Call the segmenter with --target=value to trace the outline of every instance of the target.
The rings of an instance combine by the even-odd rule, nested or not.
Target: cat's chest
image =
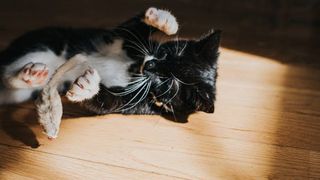
[[[129,83],[131,79],[129,70],[130,66],[134,63],[134,61],[126,55],[125,51],[121,51],[120,53],[111,53],[103,56],[89,55],[88,58],[89,65],[97,70],[101,78],[101,83],[107,87],[111,87],[116,86],[125,87]]]

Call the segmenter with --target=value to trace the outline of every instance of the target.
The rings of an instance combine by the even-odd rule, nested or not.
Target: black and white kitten
[[[79,54],[86,57],[91,68],[85,70],[81,67],[73,69],[63,77],[62,82],[73,82],[66,94],[69,101],[80,102],[88,109],[97,114],[117,113],[130,114],[158,114],[179,122],[187,122],[187,117],[192,113],[198,111],[213,113],[216,89],[217,65],[218,52],[220,37],[220,31],[212,31],[204,37],[198,40],[172,40],[162,43],[150,38],[153,33],[160,30],[168,35],[174,35],[178,29],[177,19],[167,11],[154,8],[150,8],[144,12],[128,20],[112,30],[98,29],[83,29],[49,28],[32,31],[15,40],[8,48],[1,52],[0,57],[2,81],[0,93],[0,104],[23,102],[31,98],[34,93],[45,85],[57,68],[73,57]]]

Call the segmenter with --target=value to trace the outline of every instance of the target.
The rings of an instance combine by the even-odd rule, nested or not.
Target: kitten
[[[117,113],[130,114],[158,114],[178,122],[186,122],[189,115],[194,112],[199,111],[213,113],[216,90],[217,66],[218,52],[220,37],[220,31],[213,31],[198,40],[172,40],[162,43],[150,38],[154,32],[161,31],[168,35],[174,35],[178,30],[178,24],[175,17],[169,11],[153,8],[149,8],[144,12],[128,20],[112,30],[100,29],[45,28],[27,33],[14,41],[8,48],[1,52],[0,57],[2,81],[0,92],[0,104],[15,103],[25,101],[31,98],[33,94],[43,88],[57,68],[73,57],[80,54],[86,58],[90,67],[85,70],[81,67],[74,68],[64,76],[61,82],[73,82],[65,95],[70,101],[79,102],[88,109],[97,114]]]

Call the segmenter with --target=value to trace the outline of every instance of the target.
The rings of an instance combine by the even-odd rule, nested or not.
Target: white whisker
[[[157,47],[155,51],[155,54],[157,54],[159,50],[159,49],[162,44],[159,42]]]
[[[140,45],[142,45],[145,51],[146,49],[146,52],[149,52],[146,54],[150,54],[150,53],[146,47],[142,42],[140,39],[141,38],[136,37],[138,36],[136,35],[132,32],[129,30],[125,28],[119,28],[121,27],[117,28],[125,31],[129,33],[135,38],[139,41]]]
[[[185,42],[184,46],[180,51],[178,54],[178,56],[181,56],[187,46],[187,42]]]
[[[146,79],[146,77],[138,77],[137,80],[132,81],[127,84],[131,85],[129,84],[134,84],[138,82],[142,82],[141,81]]]
[[[169,78],[167,79],[156,86],[156,88],[160,87],[161,86],[165,83],[171,79]]]
[[[180,89],[179,85],[177,81],[174,81],[177,87],[177,89],[175,93],[165,104],[167,104],[171,102],[177,95]]]
[[[178,35],[175,40],[176,44],[175,42],[175,47],[176,53],[178,56],[179,48],[179,40]]]
[[[162,96],[168,92],[169,92],[173,85],[173,81],[172,79],[171,84],[166,91],[161,94],[155,97],[157,98]]]
[[[194,85],[197,83],[188,83],[184,82],[178,78],[173,74],[171,72],[172,77],[179,82],[186,85]]]
[[[127,39],[124,39],[127,41],[131,43],[137,47],[137,48],[141,50],[140,53],[141,51],[144,52],[142,53],[146,55],[150,53],[149,52],[148,50],[137,43],[131,40]]]
[[[147,87],[145,91],[139,100],[131,106],[127,108],[121,110],[124,111],[128,110],[134,107],[138,104],[143,100],[144,100],[146,96],[147,96],[151,86],[151,82],[149,82]]]
[[[129,47],[134,49],[138,51],[144,55],[146,56],[147,55],[143,50],[136,47],[134,46],[126,45],[123,47]]]
[[[119,111],[124,111],[132,108],[138,104],[141,100],[141,99],[146,97],[150,88],[151,84],[151,82],[147,83],[146,82],[133,98],[130,99],[127,103],[115,110],[116,111],[121,112]],[[129,105],[130,105],[133,100],[136,99],[137,96],[141,93],[143,89],[145,89],[146,87],[146,89],[143,94],[141,98],[132,106],[128,107],[130,108],[124,108]]]
[[[175,120],[176,122],[177,120],[174,109],[171,103],[169,103],[171,111],[172,111],[173,116]]]
[[[107,91],[110,93],[115,96],[124,96],[129,94],[135,91],[145,84],[149,79],[146,79],[142,81],[142,82],[134,84],[131,88],[131,85],[130,87],[125,89],[125,91],[121,92],[113,92],[109,90]]]
[[[151,26],[149,29],[149,37],[148,38],[149,48],[152,53],[154,49],[153,48],[152,43],[150,38],[151,36],[152,31],[151,33]]]
[[[144,84],[144,85],[137,93],[134,97],[130,99],[127,103],[120,107],[115,110],[117,112],[118,111],[119,112],[120,111],[125,107],[129,105],[130,105],[130,104],[142,91],[147,85],[148,84]]]

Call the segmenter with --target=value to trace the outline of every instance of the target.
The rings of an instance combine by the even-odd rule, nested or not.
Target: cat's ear
[[[220,44],[221,30],[211,30],[211,31],[197,42],[196,43],[196,54],[201,57],[210,60],[216,60],[218,55],[218,52]]]
[[[212,102],[208,103],[208,100],[203,99],[199,99],[199,103],[197,111],[202,111],[208,113],[214,113],[215,108],[214,103],[215,102]]]
[[[215,94],[214,89],[207,87],[201,90],[198,89],[197,91],[196,102],[197,111],[202,111],[208,113],[214,113],[215,106],[214,108]]]

